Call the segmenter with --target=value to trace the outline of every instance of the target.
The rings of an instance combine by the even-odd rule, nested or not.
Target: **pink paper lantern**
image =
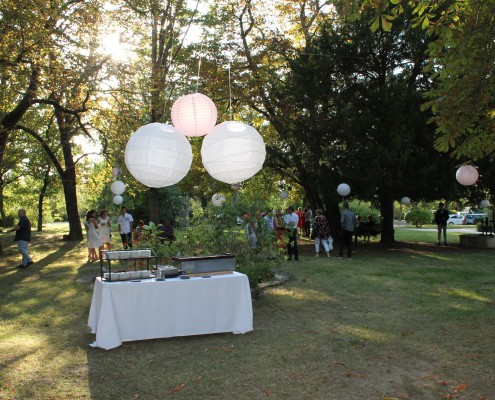
[[[456,174],[456,178],[458,182],[462,185],[467,186],[473,185],[478,179],[479,175],[477,169],[474,167],[470,165],[463,165],[457,170]]]
[[[215,126],[217,119],[217,109],[211,98],[199,93],[194,93],[194,94],[183,96],[176,101],[172,107],[171,114],[172,123],[175,128],[186,136],[203,136],[210,132]]]

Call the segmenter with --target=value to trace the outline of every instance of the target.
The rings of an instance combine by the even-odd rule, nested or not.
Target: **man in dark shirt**
[[[174,233],[174,229],[170,222],[170,220],[166,219],[165,220],[163,225],[159,227],[160,233],[159,235],[161,243],[164,243],[166,239],[167,240],[169,241],[169,245],[170,244],[177,239],[175,238]]]
[[[18,242],[18,251],[22,256],[22,260],[21,265],[17,266],[20,268],[26,268],[33,264],[33,262],[28,252],[28,245],[31,240],[31,225],[29,220],[26,215],[26,210],[21,208],[18,212],[19,219],[19,223],[11,230],[11,232],[15,231],[16,232],[14,240]]]
[[[447,245],[447,234],[446,236],[447,221],[449,218],[449,212],[448,210],[444,208],[445,204],[441,202],[439,204],[439,208],[435,213],[435,222],[437,226],[438,230],[438,240],[437,245],[438,247],[441,243],[441,236],[443,230],[444,244]]]

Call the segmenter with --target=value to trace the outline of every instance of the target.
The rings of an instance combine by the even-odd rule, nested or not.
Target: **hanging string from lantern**
[[[231,62],[229,59],[228,70],[228,78],[229,96],[229,120],[232,120],[232,100],[231,81]]]
[[[202,59],[203,49],[203,45],[204,41],[203,40],[201,41],[200,54],[198,64],[198,68],[196,84],[196,93],[198,93],[199,82],[200,74]]]

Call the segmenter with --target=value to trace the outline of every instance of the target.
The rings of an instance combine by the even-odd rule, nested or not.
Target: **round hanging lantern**
[[[239,184],[241,183],[233,183],[235,184],[231,184],[231,189],[235,191],[239,190],[241,185]]]
[[[280,193],[280,197],[281,199],[285,199],[288,198],[288,192],[286,191],[281,191]]]
[[[478,179],[479,175],[477,169],[474,167],[470,165],[463,165],[457,170],[456,174],[456,178],[459,183],[465,186],[469,186],[474,184]]]
[[[173,185],[180,181],[189,171],[192,161],[192,149],[190,143],[184,135],[176,130],[173,126],[160,123],[152,123],[141,127],[131,136],[126,146],[125,153],[125,162],[129,171],[136,180],[149,187],[159,188]]]
[[[345,183],[343,183],[339,185],[337,189],[338,194],[344,197],[348,195],[349,195],[350,191],[351,190],[349,185]]]
[[[217,109],[211,98],[199,93],[195,93],[193,94],[184,96],[178,99],[172,107],[171,114],[172,123],[177,130],[187,136],[203,136],[210,132],[215,126],[217,119]]]
[[[203,140],[201,151],[202,161],[204,166],[207,171],[214,179],[230,184],[241,182],[252,177],[262,168],[266,155],[265,144],[260,134],[253,128],[241,122],[233,121],[226,121],[216,126]]]
[[[125,192],[126,184],[121,181],[114,181],[111,185],[111,189],[112,193],[116,195],[120,195],[124,193]]]
[[[483,200],[482,200],[480,205],[481,205],[482,208],[488,208],[490,205],[490,201],[486,199],[485,199]]]
[[[224,195],[220,194],[214,194],[212,197],[212,204],[217,207],[218,207],[222,206],[226,199]]]
[[[116,177],[119,175],[120,171],[118,168],[114,167],[113,169],[112,167],[112,174],[115,178]]]
[[[113,198],[113,203],[117,205],[121,205],[123,202],[123,197],[120,195],[115,195]]]
[[[411,201],[409,197],[403,197],[400,202],[403,205],[410,205],[411,203]]]

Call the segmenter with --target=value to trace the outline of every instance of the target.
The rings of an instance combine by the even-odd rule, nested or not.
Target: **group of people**
[[[304,236],[311,237],[315,242],[315,256],[319,257],[320,249],[322,246],[328,258],[330,255],[330,251],[333,250],[333,239],[331,235],[329,223],[321,208],[316,209],[314,220],[310,206],[304,211],[305,224],[301,225],[301,216],[302,210],[295,211],[294,207],[291,206],[286,209],[286,213],[282,215],[281,210],[267,212],[262,214],[258,221],[264,221],[269,228],[275,232],[277,239],[287,250],[287,259],[292,260],[299,261],[298,236]],[[352,247],[352,240],[355,229],[355,223],[356,219],[354,215],[349,209],[347,201],[344,205],[344,210],[341,214],[341,225],[343,233],[339,255],[341,257],[345,246],[347,250],[348,257],[351,257]],[[254,222],[249,219],[249,214],[245,212],[244,216],[246,233],[249,246],[253,248],[258,247],[258,242],[256,234],[256,229],[260,227]],[[305,230],[300,230],[303,225]]]
[[[84,225],[87,233],[88,259],[89,262],[99,261],[100,257],[97,249],[102,250],[110,250],[110,240],[112,236],[110,217],[105,210],[100,211],[98,217],[95,210],[88,211]],[[121,207],[120,214],[117,220],[118,229],[124,249],[132,249],[134,242],[141,244],[145,239],[145,225],[143,220],[139,221],[135,231],[135,237],[133,237],[133,228],[134,220],[131,214],[127,212],[126,206]],[[169,241],[171,243],[175,240],[174,229],[169,219],[165,219],[164,224],[158,227],[159,232],[158,236],[161,242]]]
[[[162,245],[166,240],[170,244],[177,239],[174,234],[174,228],[169,219],[165,219],[163,224],[158,227],[158,237]],[[140,220],[136,229],[136,242],[139,244],[146,240],[146,229],[144,221]]]
[[[357,215],[356,218],[354,244],[357,244],[358,238],[363,237],[364,241],[369,243],[371,237],[376,237],[379,232],[378,226],[374,220],[372,215],[368,215],[367,219],[365,222],[360,215]]]
[[[300,207],[296,212],[292,206],[287,208],[284,215],[281,210],[270,210],[265,213],[259,212],[257,216],[257,223],[251,221],[247,212],[243,216],[245,223],[245,228],[249,247],[253,248],[257,248],[259,244],[256,233],[261,224],[265,224],[269,229],[275,233],[277,240],[281,246],[286,246],[287,250],[288,259],[299,260],[299,255],[297,243],[297,239],[299,235],[310,236],[311,225],[313,221],[312,211],[309,206],[303,211]],[[286,238],[288,238],[288,242],[284,243]]]
[[[100,259],[99,250],[110,250],[111,247],[110,243],[112,235],[111,222],[110,216],[105,210],[101,210],[98,215],[94,209],[87,212],[87,213],[84,225],[87,237],[88,257],[88,262],[98,261]],[[118,228],[124,249],[132,248],[133,244],[132,240],[133,218],[131,214],[127,213],[126,207],[121,207],[121,211],[117,221]]]

